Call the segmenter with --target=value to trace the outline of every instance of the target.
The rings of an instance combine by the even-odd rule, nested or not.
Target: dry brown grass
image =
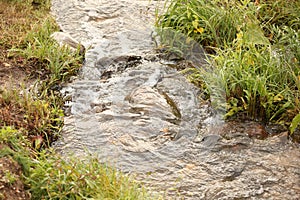
[[[32,83],[31,75],[32,76],[37,63],[33,60],[27,60],[18,55],[14,55],[9,50],[13,48],[18,48],[24,46],[24,42],[26,38],[27,34],[35,28],[37,24],[41,23],[42,17],[41,19],[42,14],[47,15],[47,9],[38,9],[38,7],[32,5],[31,1],[27,0],[18,2],[19,1],[7,0],[0,0],[0,68],[0,88],[19,88],[23,85],[28,86]]]
[[[46,8],[34,6],[30,0],[17,1],[11,0],[0,0],[0,19],[1,17],[0,24],[0,49],[9,49],[13,47],[20,46],[24,40],[28,32],[34,29],[35,25],[41,22],[43,18],[49,14]]]

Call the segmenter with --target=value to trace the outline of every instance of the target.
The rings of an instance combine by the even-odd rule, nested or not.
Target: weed
[[[13,185],[17,179],[16,176],[17,175],[15,175],[9,171],[6,171],[4,176],[1,181],[10,185]]]
[[[115,170],[103,164],[94,156],[85,157],[85,160],[79,160],[72,156],[67,160],[65,160],[56,154],[41,152],[41,153],[38,159],[34,160],[34,168],[31,168],[30,175],[27,179],[33,199],[102,199],[146,199],[145,194],[138,184],[134,183],[127,177],[121,174]]]
[[[209,67],[197,64],[193,74],[189,76],[193,81],[208,91],[216,104],[216,108],[226,109],[226,117],[232,117],[244,112],[249,118],[266,122],[272,121],[290,126],[293,132],[297,126],[299,119],[298,114],[300,110],[299,102],[300,48],[299,26],[300,22],[300,1],[287,1],[281,0],[271,1],[267,0],[256,3],[249,1],[223,1],[215,0],[211,1],[199,0],[174,0],[169,2],[163,14],[157,16],[157,28],[161,44],[176,52],[185,51],[189,48],[193,50],[194,46],[186,42],[179,45],[178,41],[192,40],[202,45],[207,53],[213,54],[208,57]]]
[[[11,127],[5,127],[5,126],[0,129],[0,144],[5,146],[0,150],[0,157],[10,156],[11,157],[21,166],[24,174],[28,176],[29,169],[31,165],[30,152],[30,148],[28,148],[30,145],[28,140],[23,136],[21,132],[16,130]]]
[[[63,122],[62,119],[63,115],[63,111],[59,109],[52,105],[49,101],[36,99],[28,93],[24,92],[20,97],[20,91],[14,90],[10,90],[8,91],[4,91],[0,97],[0,104],[2,108],[0,111],[0,123],[2,126],[6,125],[13,126],[18,129],[22,129],[26,132],[28,137],[34,140],[35,136],[41,136],[48,145],[53,141],[57,139],[60,130]]]
[[[35,62],[35,75],[44,80],[40,91],[43,91],[42,95],[50,95],[46,92],[56,87],[55,86],[64,82],[68,80],[71,76],[75,76],[81,66],[83,58],[80,54],[79,50],[76,52],[71,51],[68,47],[60,47],[50,36],[53,31],[57,30],[57,27],[53,25],[54,23],[53,18],[46,18],[43,23],[38,25],[32,31],[27,34],[24,44],[23,48],[17,48],[11,49],[11,52],[17,53],[18,55],[23,57],[27,60]]]

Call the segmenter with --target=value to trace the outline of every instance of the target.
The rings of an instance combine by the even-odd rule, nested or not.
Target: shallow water
[[[259,124],[252,122],[239,123],[229,122],[225,124],[217,121],[210,108],[198,99],[200,91],[186,80],[184,76],[166,65],[153,50],[154,46],[152,35],[155,9],[158,1],[126,0],[52,0],[52,11],[63,31],[70,34],[87,48],[86,61],[81,73],[73,82],[64,87],[62,91],[70,101],[65,105],[69,115],[65,118],[65,124],[62,138],[55,145],[56,149],[66,155],[71,152],[77,155],[85,154],[86,150],[97,153],[102,161],[108,162],[123,171],[133,174],[155,193],[159,193],[167,199],[300,199],[300,152],[298,147],[287,140],[285,133],[262,140],[248,136],[253,132],[260,132]]]

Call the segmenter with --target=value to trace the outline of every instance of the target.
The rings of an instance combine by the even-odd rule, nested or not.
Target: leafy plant
[[[300,113],[296,115],[293,119],[290,126],[290,132],[293,134],[296,129],[300,123]]]

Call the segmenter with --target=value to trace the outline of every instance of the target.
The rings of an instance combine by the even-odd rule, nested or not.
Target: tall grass
[[[201,0],[172,0],[162,15],[157,16],[158,33],[160,37],[161,45],[166,46],[171,49],[175,46],[180,49],[182,45],[177,45],[178,38],[166,34],[166,29],[185,36],[188,40],[193,40],[201,44],[209,55],[208,59],[209,71],[206,65],[199,65],[192,76],[196,79],[192,82],[205,82],[210,94],[217,98],[223,98],[226,102],[226,117],[232,117],[243,113],[249,118],[262,121],[266,123],[271,121],[289,126],[294,118],[300,112],[299,100],[300,46],[299,30],[300,18],[300,2],[292,0],[288,1],[280,0],[262,0],[258,4],[250,0],[240,1],[227,1],[215,0],[211,1]],[[293,127],[295,128],[295,123],[300,120],[293,120]],[[219,105],[223,101],[216,101]]]
[[[245,28],[247,17],[250,17],[249,10],[246,9],[246,6],[238,1],[222,1],[216,0],[212,1],[200,0],[175,0],[170,2],[170,4],[163,15],[158,16],[157,21],[157,26],[164,29],[169,27],[192,38],[201,44],[207,51],[212,52],[214,47],[221,48],[231,43],[236,37],[239,30]]]
[[[239,111],[245,111],[249,118],[266,122],[273,121],[283,123],[294,115],[298,106],[296,102],[299,95],[299,91],[297,87],[295,87],[298,81],[297,78],[299,72],[298,68],[292,69],[294,68],[290,63],[286,62],[281,52],[275,52],[268,46],[259,47],[259,49],[252,46],[242,47],[239,46],[217,51],[217,55],[213,57],[212,63],[215,67],[214,73],[216,73],[218,77],[222,77],[222,81],[226,83],[226,93],[228,105],[228,109],[227,116],[231,116],[235,114]],[[210,74],[206,74],[206,77],[210,77]]]

